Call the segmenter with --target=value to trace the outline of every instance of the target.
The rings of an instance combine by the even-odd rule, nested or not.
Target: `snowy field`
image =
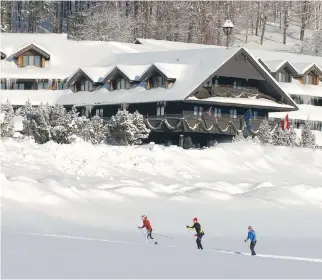
[[[234,144],[222,144],[211,149],[187,151],[177,147],[167,148],[153,144],[137,147],[122,147],[94,146],[81,142],[71,145],[60,145],[52,143],[37,145],[33,141],[8,139],[1,141],[1,242],[1,273],[3,278],[284,278],[322,278],[322,150],[293,149],[284,147],[263,147],[246,143]],[[191,223],[193,217],[198,217],[205,232],[203,243],[205,251],[198,251],[191,232],[184,226]],[[225,251],[249,253],[248,244],[244,243],[248,225],[252,225],[258,235],[257,257],[233,254]],[[149,216],[158,245],[148,245],[138,227],[142,213]]]

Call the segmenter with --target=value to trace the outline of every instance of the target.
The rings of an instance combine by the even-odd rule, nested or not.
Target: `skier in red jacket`
[[[140,227],[139,225],[138,228],[141,229],[146,228],[147,232],[146,238],[148,242],[148,240],[149,238],[153,240],[155,239],[152,236],[152,227],[150,221],[148,220],[146,215],[142,215],[142,218],[141,216],[143,223],[144,224]],[[154,241],[155,244],[157,244],[157,241]]]

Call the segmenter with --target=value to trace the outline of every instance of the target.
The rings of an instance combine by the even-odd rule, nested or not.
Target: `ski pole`
[[[155,235],[166,238],[173,239],[175,238],[163,235],[157,234],[153,234]]]
[[[146,239],[147,243],[149,243],[149,241],[147,237],[143,232],[142,229],[139,228],[141,232],[145,239]]]

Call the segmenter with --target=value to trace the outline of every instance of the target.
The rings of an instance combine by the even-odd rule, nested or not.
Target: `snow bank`
[[[80,142],[70,145],[59,145],[52,143],[38,145],[32,142],[17,141],[10,139],[1,142],[2,170],[2,197],[29,203],[48,203],[59,204],[67,200],[75,200],[81,202],[91,199],[102,201],[128,201],[134,198],[146,198],[153,199],[167,197],[171,199],[181,198],[187,201],[195,201],[201,199],[210,203],[214,202],[258,200],[286,205],[311,205],[322,206],[322,195],[320,183],[322,176],[322,150],[315,151],[299,149],[290,149],[283,147],[264,147],[247,143],[239,144],[223,144],[211,149],[187,151],[175,146],[168,148],[154,144],[135,147],[112,147],[103,145],[95,146],[84,142]],[[289,170],[293,170],[294,174],[290,175]],[[309,177],[303,182],[305,176]]]
[[[286,114],[288,114],[289,118],[289,119],[298,120],[304,120],[304,121],[308,119],[312,121],[318,121],[322,122],[322,107],[320,106],[309,105],[303,104],[298,104],[299,110],[297,111],[292,111],[287,113],[285,112],[277,112],[269,113],[269,117],[272,118],[285,118]]]

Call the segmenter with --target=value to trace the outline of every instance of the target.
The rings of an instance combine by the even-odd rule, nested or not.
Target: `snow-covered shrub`
[[[285,137],[285,133],[279,125],[278,127],[276,127],[273,133],[272,138],[272,144],[278,146],[285,146],[286,141]]]
[[[47,104],[45,105],[41,104],[41,105],[32,109],[32,111],[29,110],[27,114],[24,115],[23,128],[23,132],[25,135],[29,135],[33,137],[37,143],[42,144],[52,140],[58,143],[63,144],[68,144],[74,141],[75,128],[73,119],[72,114],[68,113],[64,107],[60,105],[51,106]]]
[[[241,131],[237,131],[239,132],[233,137],[232,142],[235,143],[243,141],[248,141],[252,139],[252,136],[251,136],[249,131],[248,130],[246,123],[244,123]]]
[[[13,121],[14,115],[14,111],[12,106],[10,102],[8,100],[6,103],[2,103],[0,109],[0,130],[1,138],[4,137],[11,137],[14,133],[14,125]]]
[[[143,116],[136,112],[132,114],[125,110],[118,111],[118,113],[110,119],[109,125],[111,136],[115,142],[119,145],[137,145],[142,143],[142,139],[148,138],[150,131],[146,126],[144,122]]]
[[[25,116],[25,118],[23,122],[23,132],[30,132],[30,137],[31,135],[34,139],[36,143],[43,144],[49,141],[50,141],[51,137],[50,133],[49,116],[49,107],[50,106],[41,104],[41,105],[36,108],[33,113],[33,114]]]
[[[259,140],[262,145],[267,145],[271,144],[272,140],[271,128],[267,120],[264,119],[261,123],[258,130],[257,136]]]
[[[295,131],[294,132],[294,128],[291,124],[290,129],[285,131],[285,145],[290,147],[294,147],[297,146],[297,137]]]
[[[33,113],[35,109],[35,107],[33,107],[29,99],[19,110],[19,115],[23,116],[21,117],[25,117],[28,115],[34,114]]]
[[[183,143],[183,148],[185,149],[189,149],[193,147],[193,143],[191,137],[189,136],[185,137],[184,136]]]
[[[83,139],[87,141],[89,141],[93,144],[99,144],[103,143],[106,139],[109,132],[107,124],[104,124],[103,119],[102,119],[98,116],[94,116],[90,121],[86,122],[82,123],[84,124],[86,123],[86,125],[81,132],[81,137],[85,137]]]
[[[301,137],[300,146],[306,148],[312,148],[316,147],[316,141],[315,136],[311,130],[311,124],[309,120],[307,120],[301,132]]]

